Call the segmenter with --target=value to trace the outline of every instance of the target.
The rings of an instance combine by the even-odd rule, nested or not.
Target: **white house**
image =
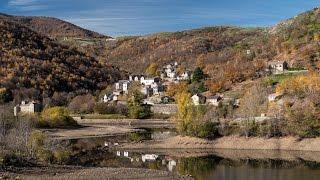
[[[273,61],[268,63],[268,70],[272,72],[272,73],[279,74],[283,73],[286,70],[288,70],[288,65],[286,61],[282,61],[276,60],[278,61]]]
[[[142,155],[142,160],[143,162],[150,161],[156,161],[157,160],[159,156],[155,154],[144,154],[146,155]]]
[[[118,81],[116,84],[115,82],[115,86],[116,90],[118,90],[122,91],[126,93],[128,93],[128,90],[130,85],[130,81],[126,80],[122,80]]]
[[[102,99],[103,102],[106,103],[110,101],[111,101],[108,95],[106,93]]]
[[[176,78],[177,77],[177,73],[174,71],[172,72],[167,73],[167,77],[172,78]]]
[[[206,102],[206,97],[200,94],[196,94],[192,96],[192,100],[194,104],[194,105],[198,105],[203,104]]]
[[[16,116],[19,112],[26,113],[34,113],[41,112],[42,108],[42,105],[41,104],[34,101],[29,102],[25,101],[22,101],[21,104],[18,105],[14,107],[14,113]]]
[[[144,78],[140,80],[140,82],[141,84],[146,86],[150,86],[154,83],[156,83],[160,81],[159,78]]]
[[[191,76],[191,73],[187,71],[185,72],[179,76],[178,75],[178,80],[181,80],[179,81],[184,80],[189,80]]]
[[[222,97],[218,95],[214,95],[216,96],[211,96],[206,99],[208,100],[206,100],[209,105],[218,106],[222,99]]]

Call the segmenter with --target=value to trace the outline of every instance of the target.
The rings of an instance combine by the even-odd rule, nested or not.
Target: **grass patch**
[[[297,75],[298,74],[300,73],[292,73],[288,72],[290,73],[281,74],[277,74],[266,77],[263,82],[265,83],[263,84],[270,85],[274,85],[280,83],[285,80],[292,77]]]

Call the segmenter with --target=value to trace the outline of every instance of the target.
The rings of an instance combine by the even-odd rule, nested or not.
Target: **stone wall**
[[[151,107],[151,111],[154,113],[161,114],[175,114],[179,111],[178,110],[177,104],[156,104]]]

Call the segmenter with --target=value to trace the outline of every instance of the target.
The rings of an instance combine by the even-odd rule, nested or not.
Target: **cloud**
[[[40,2],[40,0],[10,0],[8,3],[8,5],[9,7],[18,9],[22,11],[30,11],[46,9],[47,7],[48,6]]]

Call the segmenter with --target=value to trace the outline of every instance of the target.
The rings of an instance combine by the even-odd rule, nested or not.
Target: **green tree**
[[[139,91],[135,91],[133,92],[132,92],[129,99],[128,100],[128,114],[130,118],[139,119],[143,119],[148,117],[151,115],[151,111],[149,106],[143,104],[143,96]]]
[[[192,76],[192,82],[199,82],[205,78],[205,76],[203,70],[199,67],[197,67],[194,72]]]
[[[218,132],[218,130],[216,124],[206,120],[204,118],[207,111],[207,108],[204,106],[196,106],[191,103],[191,94],[186,91],[179,93],[176,98],[178,106],[178,113],[176,121],[178,131],[182,134],[190,136],[193,136],[203,138],[211,138],[215,136]]]

